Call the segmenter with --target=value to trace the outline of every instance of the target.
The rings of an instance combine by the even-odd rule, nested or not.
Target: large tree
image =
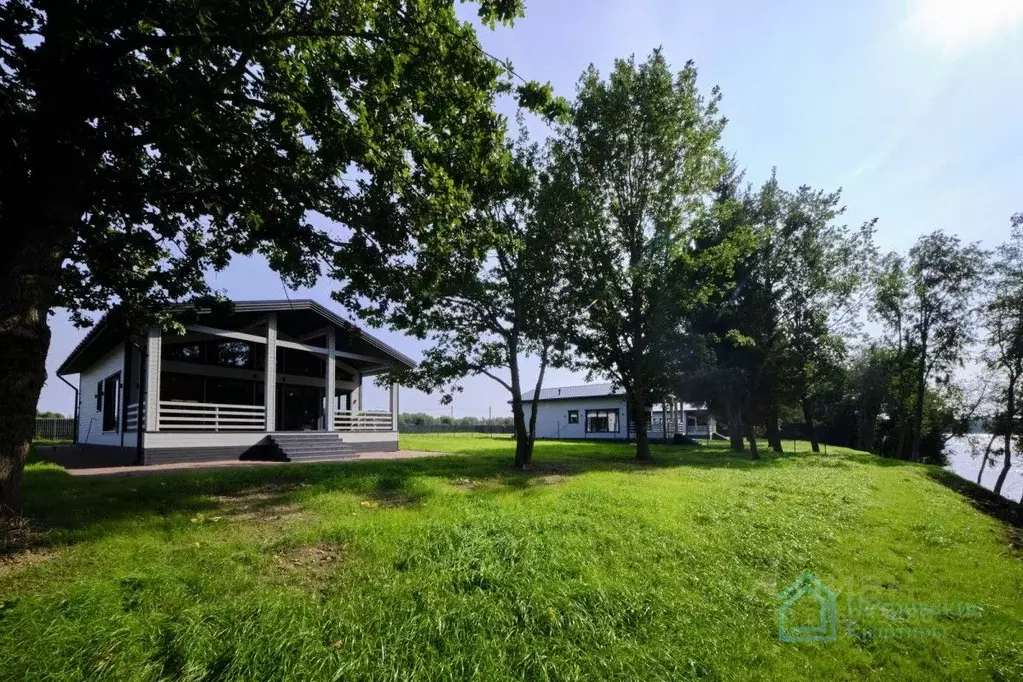
[[[655,50],[646,62],[638,64],[634,58],[617,60],[606,81],[592,65],[581,76],[571,122],[561,129],[557,142],[561,162],[569,164],[579,198],[571,225],[574,246],[572,275],[584,314],[573,340],[591,374],[606,376],[625,390],[630,413],[628,419],[636,431],[636,457],[642,461],[650,458],[645,415],[647,406],[667,393],[668,387],[662,360],[672,347],[671,337],[678,332],[685,306],[695,303],[705,293],[698,288],[687,292],[680,285],[693,268],[691,244],[694,220],[704,208],[703,202],[721,172],[722,157],[717,144],[725,122],[717,112],[719,96],[716,87],[708,100],[698,94],[696,66],[689,62],[680,73],[673,73],[660,50]]]
[[[694,243],[697,253],[716,248],[725,243],[741,244],[732,272],[718,274],[715,291],[705,302],[691,309],[689,328],[693,343],[705,343],[707,353],[687,367],[678,367],[679,392],[690,399],[705,403],[726,417],[732,450],[744,451],[744,437],[748,439],[753,457],[759,457],[755,434],[757,415],[762,412],[767,424],[783,392],[782,383],[773,371],[781,338],[776,300],[780,263],[773,257],[774,231],[781,214],[781,192],[773,175],[758,191],[743,185],[743,173],[739,172],[733,159],[715,187],[710,209],[701,221],[703,228]],[[781,448],[775,434],[768,430],[771,446]]]
[[[909,286],[904,310],[901,314],[914,361],[913,412],[910,454],[911,459],[920,459],[925,408],[929,382],[933,377],[947,383],[955,369],[962,365],[969,344],[974,340],[977,325],[975,313],[975,292],[984,274],[986,254],[975,243],[963,245],[960,238],[938,231],[919,238],[909,252],[906,272]]]
[[[827,392],[845,356],[845,339],[855,327],[871,261],[874,221],[869,221],[855,231],[835,222],[845,209],[840,206],[841,192],[829,193],[802,186],[786,197],[783,218],[774,236],[772,257],[777,260],[779,279],[772,284],[778,294],[775,300],[785,341],[785,372],[793,383],[813,452],[819,451],[815,414],[818,408],[818,396]]]
[[[984,322],[988,334],[985,355],[986,365],[995,378],[997,410],[994,431],[1002,440],[1003,465],[995,483],[994,492],[1000,494],[1011,467],[1013,445],[1023,438],[1021,399],[1023,383],[1023,213],[1012,217],[1013,226],[1011,239],[996,250],[990,296],[983,306]]]
[[[345,264],[350,283],[359,284],[361,268],[425,242],[457,250],[460,221],[474,187],[503,165],[503,119],[493,111],[495,95],[511,90],[510,68],[484,54],[470,25],[457,19],[452,0],[345,0],[194,3],[185,1],[121,0],[73,2],[9,0],[0,12],[0,225],[7,239],[0,261],[0,508],[5,515],[20,509],[20,478],[32,431],[32,417],[43,381],[50,334],[47,318],[53,307],[66,307],[77,321],[119,299],[135,324],[152,323],[144,314],[166,303],[209,295],[203,272],[225,266],[233,254],[262,253],[289,284],[309,284],[319,273],[323,260]],[[522,12],[522,0],[480,0],[480,16],[485,23],[508,22]],[[533,83],[518,87],[519,103],[541,108],[550,103],[550,89]],[[336,223],[321,229],[310,218],[318,214]]]
[[[508,171],[489,193],[479,192],[466,221],[477,224],[471,234],[486,235],[489,241],[472,256],[453,262],[437,263],[429,252],[421,252],[416,259],[391,264],[394,275],[374,286],[376,306],[362,308],[365,315],[422,338],[429,338],[431,343],[418,366],[393,376],[402,382],[428,392],[439,390],[448,402],[466,376],[481,375],[491,378],[509,392],[516,438],[515,466],[521,470],[531,465],[539,394],[547,367],[562,367],[569,363],[566,339],[577,313],[570,294],[566,245],[567,232],[560,218],[570,189],[549,173],[546,152],[523,137],[511,148],[512,160]],[[523,401],[522,355],[532,355],[540,361],[528,413]]]

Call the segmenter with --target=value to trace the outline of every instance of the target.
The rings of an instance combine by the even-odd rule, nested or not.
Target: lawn
[[[938,470],[833,448],[825,456],[799,452],[752,462],[718,447],[654,447],[655,465],[636,465],[629,446],[538,442],[535,471],[518,475],[509,466],[514,444],[507,439],[424,435],[402,438],[402,447],[455,453],[450,458],[298,465],[102,480],[74,478],[53,465],[31,464],[26,476],[27,509],[40,533],[36,548],[0,565],[0,675],[7,679],[372,680],[670,680],[1023,679],[1023,560],[1017,530],[977,510],[968,498],[942,484]],[[810,643],[779,642],[777,595],[806,570],[837,594],[837,639]],[[811,625],[819,614],[801,603],[789,620]]]

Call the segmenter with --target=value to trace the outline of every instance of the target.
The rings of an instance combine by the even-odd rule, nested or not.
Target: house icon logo
[[[813,573],[806,571],[778,595],[778,614],[779,640],[785,642],[831,642],[837,640],[837,602],[835,593],[821,582]]]

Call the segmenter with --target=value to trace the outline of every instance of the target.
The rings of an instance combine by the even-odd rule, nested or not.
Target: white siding
[[[121,446],[121,436],[119,432],[102,432],[102,410],[96,410],[97,384],[116,372],[123,372],[124,354],[124,347],[119,345],[87,369],[80,374],[79,411],[79,443]]]
[[[624,440],[628,439],[626,401],[624,397],[603,397],[566,400],[544,401],[539,403],[537,412],[536,431],[537,438],[590,439],[597,440]],[[586,421],[586,410],[618,409],[618,433],[587,433],[585,429]],[[569,410],[577,410],[579,415],[578,423],[568,424],[568,414]],[[525,408],[527,424],[532,411],[530,404],[526,403]]]

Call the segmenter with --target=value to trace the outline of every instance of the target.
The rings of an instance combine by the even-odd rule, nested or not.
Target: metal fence
[[[455,424],[415,424],[399,422],[398,429],[400,433],[415,434],[451,434],[455,433],[464,434],[482,434],[486,435],[497,434],[514,434],[514,425],[484,424],[469,425]]]
[[[75,422],[73,418],[36,418],[35,435],[36,439],[59,440],[65,440],[69,441],[74,440],[74,424]]]

